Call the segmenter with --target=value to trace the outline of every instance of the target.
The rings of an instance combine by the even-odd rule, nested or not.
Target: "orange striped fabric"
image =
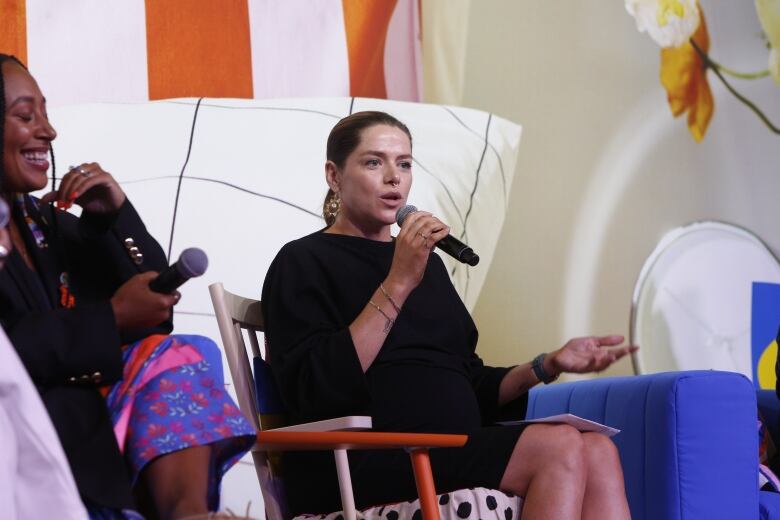
[[[181,97],[222,97],[253,98],[251,53],[248,9],[246,0],[146,0],[146,16],[149,99],[159,99]]]
[[[387,94],[384,73],[384,66],[385,42],[390,21],[398,0],[379,0],[370,3],[368,9],[365,0],[342,0],[344,15],[349,61],[350,95],[363,97],[386,98]]]
[[[26,7],[26,0],[0,0],[0,53],[15,55],[23,62],[27,62]]]

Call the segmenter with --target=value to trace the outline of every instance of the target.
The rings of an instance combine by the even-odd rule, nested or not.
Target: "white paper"
[[[541,423],[568,424],[583,432],[594,432],[603,434],[611,437],[621,432],[621,430],[568,413],[527,420],[515,421],[507,421],[499,422],[500,425],[517,425]]]

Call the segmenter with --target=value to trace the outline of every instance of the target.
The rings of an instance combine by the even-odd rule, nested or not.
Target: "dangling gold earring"
[[[340,195],[338,193],[334,193],[331,197],[329,202],[326,216],[328,220],[335,220],[339,212],[341,203]]]

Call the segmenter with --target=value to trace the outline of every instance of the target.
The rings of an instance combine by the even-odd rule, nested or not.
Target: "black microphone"
[[[197,277],[203,274],[206,270],[208,266],[208,259],[204,251],[198,248],[188,248],[183,251],[177,261],[162,272],[150,282],[149,287],[155,292],[168,294],[172,293],[180,286],[192,277]]]
[[[472,266],[476,266],[480,260],[478,255],[468,246],[453,236],[449,234],[434,244],[444,252],[461,262]],[[413,205],[405,205],[397,211],[396,220],[399,226],[402,226],[404,221],[408,215],[419,210]]]

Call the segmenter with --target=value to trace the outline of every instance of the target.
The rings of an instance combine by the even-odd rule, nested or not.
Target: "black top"
[[[116,508],[133,507],[128,472],[117,445],[105,400],[99,390],[101,386],[114,383],[122,377],[121,345],[152,333],[167,333],[173,326],[169,321],[153,329],[126,334],[118,332],[110,300],[111,296],[122,283],[135,274],[152,269],[159,270],[167,264],[163,251],[147,231],[129,200],[113,215],[100,215],[84,212],[81,219],[60,210],[55,216],[49,206],[38,207],[36,200],[27,196],[25,209],[40,231],[40,248],[19,205],[14,206],[13,216],[36,268],[31,271],[16,248],[12,251],[0,276],[0,321],[40,393],[64,449],[80,493],[85,501]],[[135,264],[125,243],[130,238],[143,255],[143,261]]]
[[[501,413],[498,404],[498,387],[508,368],[486,367],[475,352],[478,335],[475,325],[452,284],[441,259],[435,254],[430,255],[423,280],[410,294],[372,365],[363,373],[348,327],[368,303],[373,293],[388,274],[392,261],[395,243],[326,233],[320,231],[285,245],[270,266],[263,288],[262,301],[270,363],[284,402],[295,423],[347,415],[371,415],[375,429],[387,431],[444,432],[468,433],[494,422]],[[513,418],[522,418],[527,400],[526,396],[513,403]]]

